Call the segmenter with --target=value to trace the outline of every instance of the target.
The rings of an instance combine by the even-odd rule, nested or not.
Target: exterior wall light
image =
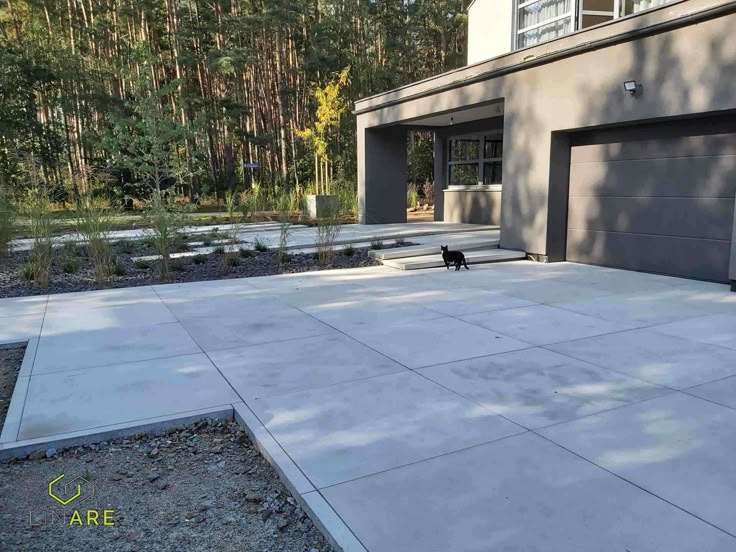
[[[633,96],[637,94],[640,90],[641,89],[641,85],[639,84],[634,80],[630,81],[625,81],[624,84],[624,88],[629,94]]]

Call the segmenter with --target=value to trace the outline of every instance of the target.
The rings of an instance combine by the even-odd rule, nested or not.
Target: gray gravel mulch
[[[19,275],[20,267],[28,261],[28,252],[16,252],[0,261],[0,298],[55,293],[59,293],[160,284],[157,261],[151,262],[145,267],[133,262],[133,257],[152,255],[154,251],[144,242],[130,242],[124,245],[113,243],[113,251],[123,271],[109,282],[101,285],[95,281],[93,265],[87,257],[84,246],[78,246],[69,251],[62,248],[56,250],[52,263],[49,290],[38,289]],[[228,254],[238,258],[239,264],[235,266],[226,265],[224,254],[212,253],[202,256],[202,263],[198,265],[192,257],[186,257],[172,265],[167,283],[174,283],[274,275],[278,274],[372,266],[381,264],[368,256],[369,248],[354,249],[350,257],[339,250],[328,264],[321,265],[313,254],[290,254],[287,262],[279,264],[277,252],[273,250],[262,252],[251,251],[251,256],[243,257],[236,253]],[[65,273],[63,269],[65,256],[74,255],[80,265],[77,273]]]
[[[0,349],[0,430],[2,429],[9,407],[12,396],[25,352],[26,347],[15,347],[17,348]]]
[[[49,552],[79,550],[110,552],[205,552],[257,551],[262,552],[333,552],[331,547],[280,481],[275,473],[235,422],[202,421],[188,427],[151,435],[143,435],[59,451],[51,449],[34,453],[26,460],[0,462],[0,550]],[[70,480],[80,476],[94,484],[94,497],[76,505],[86,523],[88,509],[99,510],[99,526],[70,524],[75,501],[64,507],[49,497],[47,485],[62,473]],[[103,509],[113,510],[113,526],[103,526]],[[84,496],[89,496],[91,486],[84,484]],[[66,524],[58,520],[66,512]],[[51,511],[60,515],[50,519]]]

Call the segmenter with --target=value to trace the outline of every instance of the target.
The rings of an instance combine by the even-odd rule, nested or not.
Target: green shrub
[[[248,258],[254,256],[254,252],[249,249],[240,247],[239,252],[240,256],[244,258]]]
[[[187,260],[188,259],[182,257],[176,258],[170,260],[170,266],[171,270],[178,272],[182,272],[186,270]]]
[[[113,217],[115,213],[105,207],[88,192],[81,195],[77,207],[77,230],[82,236],[86,243],[87,250],[95,271],[95,278],[98,283],[108,282],[114,273],[115,265],[114,257],[110,245],[110,235],[114,222]]]
[[[229,240],[231,244],[237,244],[240,239],[240,235],[242,219],[238,207],[238,195],[232,192],[227,192],[225,196],[225,205],[230,225],[228,229]]]
[[[413,183],[408,185],[407,192],[407,201],[408,207],[412,209],[416,209],[419,203],[419,197],[417,185]]]
[[[16,218],[16,209],[10,198],[0,191],[0,256],[6,256],[10,251],[10,247],[14,234]]]
[[[341,218],[339,209],[317,220],[316,226],[318,259],[321,264],[326,264],[334,257],[334,245],[342,229]]]
[[[117,244],[120,251],[125,254],[132,254],[134,250],[134,245],[132,241],[128,240],[121,240],[117,242]]]
[[[371,241],[371,246],[370,244],[371,249],[376,250],[384,249],[383,248],[383,242],[380,238],[376,237],[374,237]]]
[[[135,268],[142,270],[147,270],[151,268],[151,263],[148,261],[139,259],[139,260],[134,261],[134,264]]]
[[[144,214],[144,220],[148,227],[148,234],[160,259],[159,266],[159,276],[162,281],[169,278],[169,267],[171,260],[171,255],[176,245],[180,241],[179,237],[185,222],[185,213],[184,208],[179,206],[169,197],[158,192],[154,192]]]
[[[175,248],[174,248],[176,252],[186,252],[191,251],[191,249],[190,245],[186,242],[182,240],[180,240],[175,246]]]
[[[63,243],[62,250],[64,257],[69,256],[78,257],[82,256],[82,249],[78,246],[76,242],[72,241],[66,241]]]
[[[204,239],[202,242],[203,245],[208,247],[209,246],[213,243],[212,242],[210,239]]]
[[[205,254],[198,254],[192,257],[192,262],[197,265],[201,265],[206,263],[209,257]]]
[[[218,245],[213,249],[213,253],[220,255],[225,254],[226,250],[224,245]]]
[[[348,244],[343,250],[343,255],[347,257],[351,257],[355,254],[355,250],[352,244]]]
[[[127,270],[123,262],[116,258],[113,263],[112,268],[112,273],[116,276],[121,277],[127,274]]]
[[[34,268],[32,263],[28,262],[21,265],[19,269],[19,275],[23,280],[31,282],[34,278]]]
[[[256,236],[254,242],[254,249],[259,252],[264,252],[268,250],[268,246],[263,242],[259,236]]]
[[[30,232],[33,240],[30,258],[30,262],[33,273],[32,279],[36,287],[44,290],[48,288],[50,270],[53,254],[54,235],[58,225],[58,220],[55,214],[51,209],[51,205],[46,191],[40,188],[36,188],[29,191],[26,206],[26,214],[30,224]]]
[[[290,259],[290,258],[289,254],[285,251],[279,251],[278,254],[278,260],[280,264],[284,264],[289,263]]]
[[[402,246],[406,244],[406,239],[401,237],[399,237],[395,239],[395,244],[398,246]]]
[[[227,255],[224,260],[224,261],[228,266],[233,267],[239,266],[241,262],[240,257],[236,255]]]
[[[77,273],[80,267],[79,261],[77,257],[72,255],[66,255],[63,259],[62,264],[62,268],[64,273],[70,274]]]

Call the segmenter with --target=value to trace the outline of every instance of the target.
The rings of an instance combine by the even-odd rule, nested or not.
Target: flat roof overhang
[[[477,83],[559,60],[585,52],[669,31],[728,14],[736,11],[736,2],[729,0],[680,0],[630,16],[567,35],[541,44],[448,72],[357,101],[353,113],[357,116]],[[428,113],[424,115],[394,121],[393,124],[408,124],[420,126],[445,126],[450,114],[456,114],[462,111],[469,115],[472,109],[485,109],[483,104],[466,109],[458,109]],[[490,102],[486,105],[492,105],[499,102]]]

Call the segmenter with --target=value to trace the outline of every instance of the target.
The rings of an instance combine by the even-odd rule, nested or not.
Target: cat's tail
[[[463,264],[466,269],[469,270],[469,268],[467,264],[466,260],[463,256]]]

